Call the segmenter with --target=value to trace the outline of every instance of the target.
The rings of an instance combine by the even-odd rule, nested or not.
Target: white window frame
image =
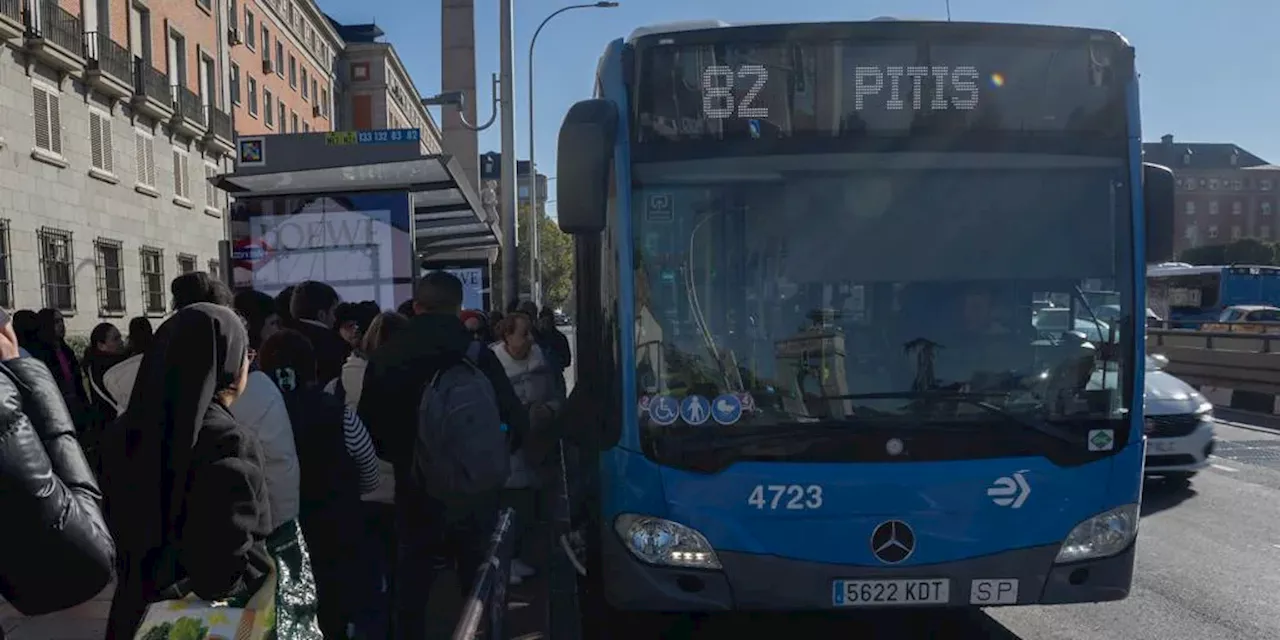
[[[245,74],[246,83],[245,88],[247,97],[249,101],[247,112],[249,116],[256,119],[259,117],[260,89],[257,80],[250,75]]]
[[[244,99],[245,83],[244,79],[245,75],[243,70],[237,63],[231,62],[228,71],[228,80],[232,105],[241,105]]]
[[[156,185],[157,179],[157,169],[155,159],[155,137],[151,132],[144,129],[135,127],[133,131],[135,136],[135,169],[137,173],[135,181],[135,190],[154,196],[159,196]],[[143,156],[139,158],[138,151],[140,144],[143,148]]]
[[[205,189],[205,212],[214,215],[220,215],[222,211],[220,205],[220,192],[210,179],[215,176],[220,172],[220,168],[215,163],[209,162],[204,162]]]
[[[172,151],[174,170],[174,203],[188,207],[192,204],[190,196],[190,155],[188,151],[175,146]]]
[[[89,116],[90,159],[91,163],[90,175],[110,181],[115,179],[114,168],[114,144],[113,119],[110,113],[98,108],[89,107]],[[99,147],[101,152],[101,159],[94,158],[94,147]],[[94,125],[95,119],[99,122],[97,135],[95,140]]]
[[[32,85],[33,139],[33,156],[40,160],[51,161],[67,166],[62,154],[63,146],[63,126],[61,118],[61,90],[55,86],[45,82],[33,81]],[[46,135],[49,141],[47,147],[41,147],[39,141],[40,133],[38,108],[36,104],[37,92],[46,93],[44,118],[48,129]]]
[[[263,121],[267,129],[275,129],[275,117],[273,101],[274,94],[268,89],[262,87],[262,105],[264,113],[264,117]]]

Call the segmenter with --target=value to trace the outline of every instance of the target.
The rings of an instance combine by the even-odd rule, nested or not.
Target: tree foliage
[[[1213,245],[1191,248],[1183,251],[1179,257],[1180,261],[1196,265],[1232,265],[1236,264],[1263,265],[1280,265],[1280,253],[1277,249],[1277,244],[1254,239],[1242,239],[1227,244]]]
[[[573,265],[573,240],[571,236],[562,232],[553,218],[542,213],[539,222],[540,261],[543,293],[543,304],[555,308],[566,307],[572,291]],[[520,294],[526,294],[530,291],[529,264],[531,245],[527,238],[531,213],[527,204],[521,203],[518,210],[518,217],[522,240],[517,249],[517,258]],[[502,260],[501,251],[492,271],[492,281],[494,285],[494,306],[503,306],[506,295],[502,293]]]

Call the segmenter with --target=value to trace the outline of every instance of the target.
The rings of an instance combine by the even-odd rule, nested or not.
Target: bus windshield
[[[1003,408],[1023,408],[1055,416],[1115,418],[1131,403],[1117,380],[1124,365],[1103,366],[1101,344],[1124,338],[1092,314],[1081,287],[1088,283],[1118,294],[1122,315],[1132,314],[1129,201],[1123,160],[988,155],[979,162],[963,153],[776,156],[643,164],[633,167],[636,259],[637,367],[640,394],[698,394],[711,399],[725,393],[749,393],[759,411],[741,421],[765,424],[866,415],[903,415],[913,404],[911,393],[946,391],[985,394]],[[1047,296],[1075,302],[1064,310],[1093,328],[1082,343],[1071,338],[1071,319],[1036,322],[1034,302]],[[990,415],[960,407],[950,419],[979,420]],[[880,399],[843,399],[881,393]]]

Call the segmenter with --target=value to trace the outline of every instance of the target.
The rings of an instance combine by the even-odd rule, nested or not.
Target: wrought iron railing
[[[176,115],[195,122],[204,123],[204,109],[199,96],[194,92],[182,85],[172,85],[172,102],[175,107]]]
[[[79,54],[82,50],[82,24],[79,17],[61,8],[55,0],[29,0],[26,9],[26,24],[31,37],[43,39],[73,54]]]
[[[457,625],[452,636],[453,640],[473,640],[479,637],[496,639],[505,638],[505,620],[507,608],[507,589],[509,577],[514,511],[507,507],[501,513],[491,538],[488,556],[480,568]]]
[[[107,33],[93,31],[84,33],[84,52],[85,56],[95,68],[124,81],[131,80],[132,57],[129,51],[111,39]]]
[[[0,0],[0,14],[16,22],[23,22],[24,18],[24,14],[25,0]]]
[[[231,115],[213,106],[206,106],[206,122],[211,133],[226,140],[234,140],[234,134]]]
[[[133,87],[135,95],[144,96],[163,104],[170,104],[172,100],[167,75],[163,72],[155,68],[143,58],[135,57],[133,61],[134,77]]]

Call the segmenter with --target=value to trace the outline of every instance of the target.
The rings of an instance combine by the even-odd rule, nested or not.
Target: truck
[[[571,423],[570,499],[584,547],[583,609],[600,621],[615,611],[825,610],[998,606],[1099,602],[1126,598],[1133,576],[1143,471],[1144,265],[1169,259],[1173,242],[1173,179],[1170,169],[1142,162],[1135,49],[1120,35],[1106,30],[1030,25],[876,20],[817,24],[679,23],[642,28],[609,44],[598,64],[593,97],[570,107],[558,135],[558,219],[562,230],[574,235],[579,394],[594,401]],[[1063,298],[1072,317],[1097,322],[1085,289],[1105,291],[1119,310],[1102,340],[1071,331],[1039,332],[1032,321],[1038,300]]]

